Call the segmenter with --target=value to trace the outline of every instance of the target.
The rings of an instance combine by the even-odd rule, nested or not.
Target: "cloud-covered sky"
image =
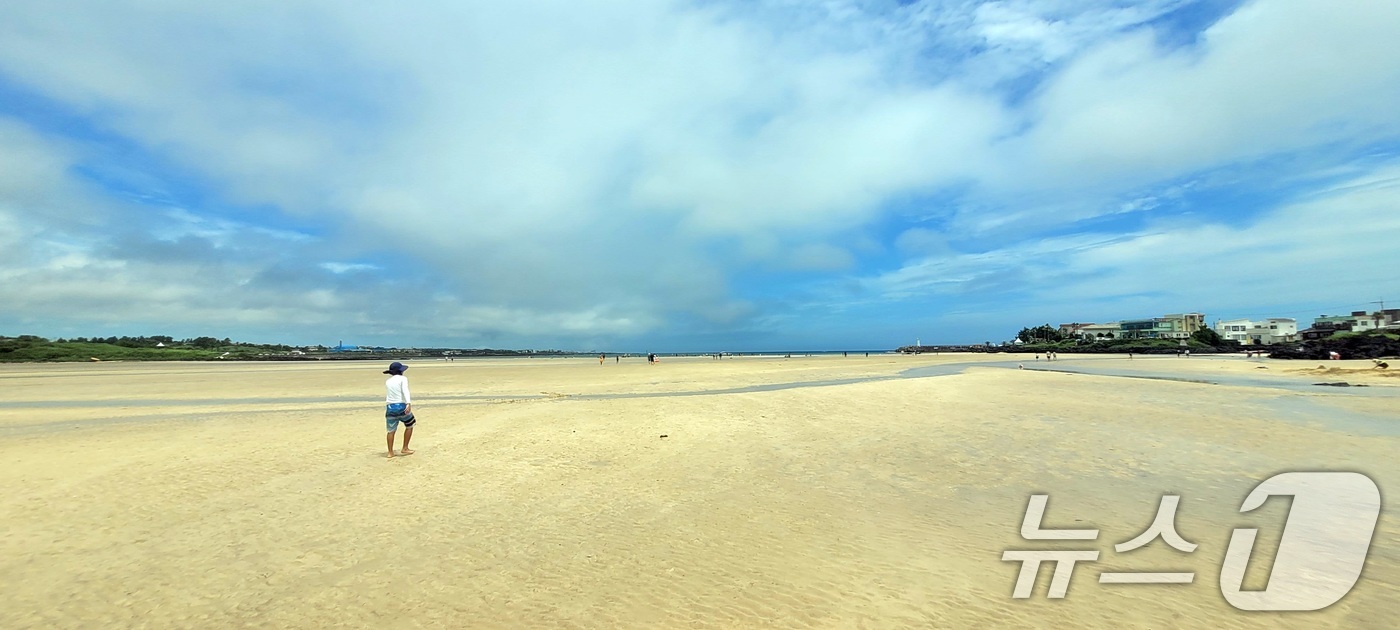
[[[1209,318],[1318,315],[1400,301],[1400,46],[1394,45],[1400,2],[1314,2],[1003,0],[568,1],[352,3],[17,0],[0,9],[0,334],[213,336],[267,342],[674,351],[887,348],[914,341],[975,342],[1009,339],[1021,326],[1204,311]]]

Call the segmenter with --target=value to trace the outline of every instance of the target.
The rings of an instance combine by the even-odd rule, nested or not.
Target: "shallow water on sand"
[[[1022,361],[947,356],[671,361],[658,366],[577,362],[415,365],[416,432],[413,457],[384,458],[380,366],[47,366],[0,373],[10,395],[0,413],[0,476],[11,482],[0,502],[0,573],[9,576],[0,627],[372,626],[391,619],[438,627],[1121,627],[1256,628],[1385,627],[1399,614],[1400,514],[1386,505],[1363,578],[1345,599],[1324,611],[1295,615],[1242,613],[1222,600],[1217,581],[1231,527],[1259,526],[1258,556],[1270,558],[1289,504],[1274,501],[1247,515],[1238,510],[1251,487],[1280,470],[1356,470],[1371,476],[1384,492],[1400,486],[1398,401],[1386,387],[1325,389],[1296,374],[1253,375],[1248,363],[1076,359],[1015,369]],[[1104,562],[1078,567],[1067,599],[1046,600],[1047,570],[1028,601],[1010,598],[1019,567],[1001,560],[1004,550],[1037,548],[1017,534],[1031,493],[1052,493],[1046,527],[1097,527]],[[1113,555],[1114,545],[1143,532],[1164,493],[1183,497],[1175,526],[1200,549],[1188,555],[1155,542],[1139,552]],[[1100,570],[1196,570],[1191,585],[1114,587],[1096,581]]]

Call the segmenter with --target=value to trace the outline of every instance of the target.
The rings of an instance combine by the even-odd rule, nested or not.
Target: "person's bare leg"
[[[415,451],[409,449],[409,442],[410,442],[414,427],[408,425],[405,430],[402,449],[400,454],[407,455],[413,454]]]
[[[394,451],[394,444],[396,433],[396,431],[390,431],[392,432],[387,432],[386,437],[388,452],[387,457],[392,458],[395,456]]]

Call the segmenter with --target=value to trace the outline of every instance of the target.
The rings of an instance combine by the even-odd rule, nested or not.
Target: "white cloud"
[[[1400,288],[1388,261],[1394,257],[1394,243],[1400,242],[1400,214],[1395,211],[1400,195],[1400,166],[1391,164],[1305,199],[1264,212],[1247,225],[1233,226],[1210,218],[1161,222],[1128,234],[1089,234],[1037,240],[983,254],[959,254],[922,258],[866,281],[873,291],[890,300],[925,299],[969,293],[970,286],[982,292],[966,296],[987,307],[1034,304],[1039,313],[1059,313],[1062,317],[1100,320],[1209,308],[1256,313],[1269,306],[1303,302],[1345,304]]]
[[[963,255],[949,244],[960,238],[1035,234],[1105,213],[1151,213],[1172,194],[1162,183],[1277,154],[1399,137],[1400,55],[1388,28],[1400,18],[1396,3],[1359,1],[1343,11],[1318,3],[1254,2],[1220,21],[1189,46],[1169,47],[1145,24],[1184,5],[1178,0],[1134,3],[1014,2],[831,3],[543,2],[414,4],[389,8],[333,2],[220,4],[51,2],[0,7],[0,75],[59,103],[102,134],[120,138],[198,177],[218,203],[273,208],[296,223],[324,227],[317,236],[204,213],[161,200],[164,222],[133,221],[126,202],[93,202],[94,186],[70,172],[89,159],[82,142],[0,125],[0,241],[43,235],[73,257],[65,269],[28,268],[25,282],[50,282],[50,294],[25,306],[37,314],[88,298],[111,314],[133,316],[146,306],[118,294],[154,296],[170,317],[218,322],[221,312],[251,322],[347,322],[447,336],[528,334],[532,326],[590,339],[654,333],[681,319],[728,326],[766,315],[733,294],[732,280],[756,269],[835,273],[883,250],[867,236],[888,218],[891,203],[956,188],[939,229],[900,227],[893,251],[915,260],[865,288],[895,298],[934,290],[967,295],[1075,274],[1107,274],[1096,257],[1155,260],[1162,247],[1193,251],[1202,261],[1234,259],[1193,241],[1230,233],[1221,225],[1184,236],[1066,236]],[[389,286],[424,305],[416,317],[387,323],[374,315],[372,290]],[[1143,286],[1175,276],[1145,273],[1111,284]],[[107,288],[91,287],[86,268],[116,275]],[[37,209],[53,218],[36,228],[16,219]],[[109,222],[134,233],[114,238],[96,228]],[[366,288],[336,282],[375,276]],[[1008,84],[1034,87],[1009,99]],[[178,277],[198,269],[198,285]]]
[[[976,6],[972,31],[990,47],[1015,60],[1010,68],[1023,73],[1026,68],[1056,62],[1078,52],[1084,47],[1127,28],[1137,26],[1181,6],[1183,2],[1172,0],[1165,2],[1146,2],[1123,6],[1097,6],[1093,3],[1005,1],[990,2]]]
[[[1081,55],[1048,82],[1031,105],[1032,126],[1025,135],[1006,143],[1002,170],[988,181],[1020,189],[1070,189],[1103,185],[1115,191],[1233,162],[1334,142],[1358,142],[1400,134],[1400,121],[1391,114],[1400,98],[1400,48],[1393,46],[1393,24],[1400,23],[1400,5],[1389,2],[1357,2],[1344,11],[1319,3],[1258,2],[1246,6],[1207,29],[1198,46],[1163,50],[1149,31],[1137,31],[1101,43]]]
[[[360,263],[347,263],[330,261],[321,263],[320,267],[336,274],[341,274],[358,271],[371,271],[381,269],[381,267],[375,265]]]

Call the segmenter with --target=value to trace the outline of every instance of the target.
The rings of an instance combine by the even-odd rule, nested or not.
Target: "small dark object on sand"
[[[1352,384],[1345,382],[1325,382],[1321,383],[1316,383],[1313,385],[1320,386],[1345,387],[1350,387]]]
[[[666,438],[670,436],[667,434],[662,434],[658,437],[662,438]]]

